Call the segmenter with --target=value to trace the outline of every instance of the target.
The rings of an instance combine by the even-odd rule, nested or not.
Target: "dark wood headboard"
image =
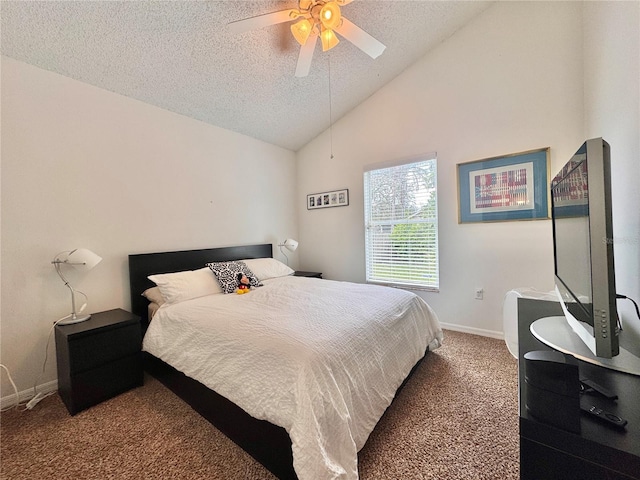
[[[144,327],[146,326],[148,301],[141,294],[147,289],[156,285],[147,278],[149,275],[199,269],[204,267],[206,263],[247,259],[254,258],[267,258],[272,257],[272,244],[259,244],[257,245],[238,246],[204,249],[152,253],[132,254],[128,256],[131,303],[132,312],[142,318]]]

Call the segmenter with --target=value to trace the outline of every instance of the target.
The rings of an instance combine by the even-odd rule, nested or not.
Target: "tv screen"
[[[597,357],[611,358],[619,354],[618,327],[613,253],[609,146],[602,138],[589,140],[583,144],[551,182],[551,194],[556,290],[561,301],[564,313],[571,327]]]

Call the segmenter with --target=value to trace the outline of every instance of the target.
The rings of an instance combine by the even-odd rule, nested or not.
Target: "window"
[[[371,282],[438,291],[439,285],[437,204],[437,181],[436,154],[432,153],[412,160],[365,167],[364,180],[365,240],[366,248],[366,281]]]

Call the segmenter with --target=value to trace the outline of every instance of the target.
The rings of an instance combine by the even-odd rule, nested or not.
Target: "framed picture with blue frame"
[[[550,218],[549,159],[549,147],[545,148],[458,164],[457,169],[458,199],[458,223],[464,223],[546,219]]]

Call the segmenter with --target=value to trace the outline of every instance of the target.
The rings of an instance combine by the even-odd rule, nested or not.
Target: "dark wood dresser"
[[[140,317],[121,309],[116,309],[92,314],[88,321],[69,325],[56,325],[55,332],[58,379],[58,391],[70,414],[74,415],[80,411],[130,389],[143,384],[143,374],[141,348],[142,339]]]
[[[533,350],[551,350],[530,333],[531,322],[543,317],[563,315],[559,303],[533,299],[519,298],[518,303],[518,333],[520,424],[520,475],[523,480],[621,480],[640,479],[640,377],[620,372],[577,360],[580,377],[585,377],[619,396],[618,400],[610,400],[598,394],[582,394],[581,403],[585,405],[594,405],[625,419],[629,422],[624,429],[618,429],[584,414],[580,417],[580,433],[573,433],[541,421],[526,409],[527,387],[523,354]]]

